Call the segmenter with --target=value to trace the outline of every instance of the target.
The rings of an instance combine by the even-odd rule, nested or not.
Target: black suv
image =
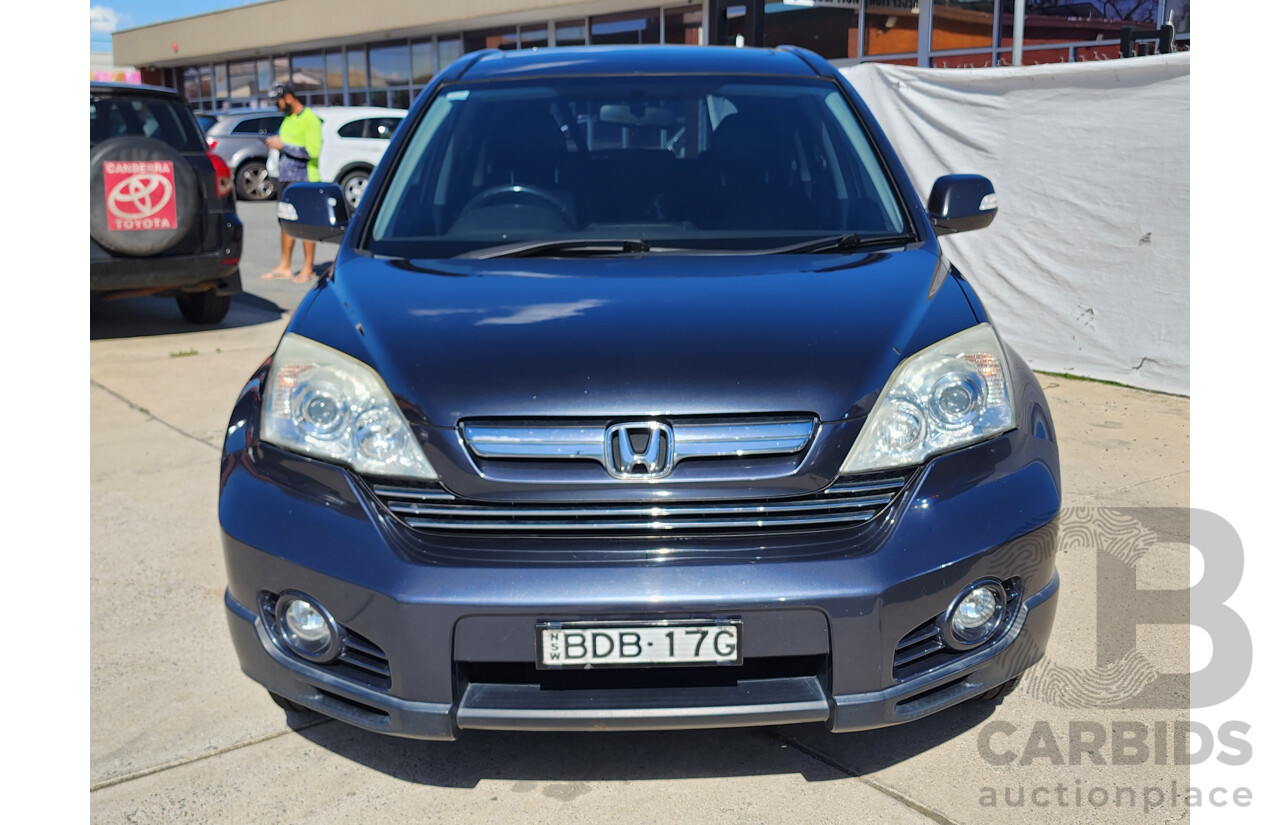
[[[110,297],[173,296],[183,316],[194,323],[216,323],[226,317],[233,294],[243,291],[238,267],[244,230],[236,214],[231,173],[223,161],[209,154],[201,131],[184,98],[171,90],[148,86],[92,82],[90,110],[91,171],[90,194],[90,291]]]

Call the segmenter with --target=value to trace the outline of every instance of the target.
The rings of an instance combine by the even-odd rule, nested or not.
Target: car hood
[[[375,367],[402,405],[419,410],[431,425],[451,427],[460,419],[479,417],[596,417],[766,413],[813,413],[826,422],[865,414],[902,356],[976,323],[974,310],[953,278],[934,284],[940,261],[936,250],[919,248],[857,255],[636,256],[576,259],[516,259],[407,261],[363,256],[343,250],[332,278],[309,296],[289,329],[351,354]]]

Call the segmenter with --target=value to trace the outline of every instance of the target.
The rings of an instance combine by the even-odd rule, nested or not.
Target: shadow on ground
[[[576,783],[755,776],[800,773],[809,783],[836,780],[872,773],[929,750],[983,723],[997,706],[990,702],[969,702],[914,723],[859,733],[831,734],[821,725],[686,731],[578,733],[534,733],[463,731],[455,742],[418,741],[372,733],[308,712],[287,714],[288,723],[298,735],[335,754],[405,782],[448,788],[473,788],[483,780]]]
[[[271,300],[248,293],[241,293],[233,297],[230,311],[224,320],[216,324],[195,324],[187,321],[181,314],[174,298],[145,297],[109,300],[96,295],[90,295],[90,339],[94,340],[164,335],[251,326],[276,321],[287,311]]]

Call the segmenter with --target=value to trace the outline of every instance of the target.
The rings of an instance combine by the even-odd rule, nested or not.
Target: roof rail
[[[797,56],[818,76],[826,78],[834,78],[835,74],[834,68],[817,54],[805,48],[789,44],[775,46],[777,50]]]
[[[466,54],[455,63],[462,63],[453,79],[459,79],[477,62],[486,56],[502,54],[501,50],[494,48],[489,48]]]

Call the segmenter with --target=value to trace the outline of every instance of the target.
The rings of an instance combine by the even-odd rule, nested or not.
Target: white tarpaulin
[[[926,200],[935,178],[948,173],[978,173],[993,180],[1000,210],[990,228],[942,238],[943,251],[975,286],[993,321],[1012,345],[1035,369],[1081,375],[1167,392],[1189,395],[1190,55],[1186,53],[1098,62],[997,69],[924,69],[869,63],[842,69],[886,130],[920,196]]]

